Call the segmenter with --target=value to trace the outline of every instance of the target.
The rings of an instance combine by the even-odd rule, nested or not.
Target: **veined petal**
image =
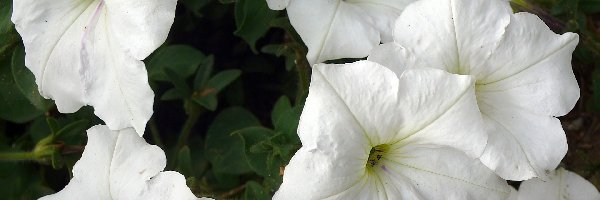
[[[153,93],[149,87],[145,67],[141,61],[164,41],[173,21],[176,1],[172,0],[165,1],[151,0],[138,1],[90,0],[75,1],[71,0],[15,0],[12,19],[23,39],[26,50],[26,65],[34,74],[41,94],[46,98],[54,99],[60,112],[71,113],[86,105],[93,106],[97,115],[113,130],[117,130],[128,127],[134,127],[141,136],[144,132],[145,125],[152,114]]]
[[[456,200],[465,199],[506,199],[510,193],[510,189],[505,180],[497,176],[478,160],[468,157],[461,152],[451,148],[432,148],[428,146],[418,145],[408,145],[401,148],[394,150],[402,156],[390,156],[384,161],[386,170],[382,171],[384,176],[391,177],[404,177],[413,185],[417,185],[416,192],[420,195],[421,199],[452,199]]]
[[[473,158],[479,157],[485,148],[488,136],[485,132],[482,119],[476,102],[473,78],[469,76],[453,75],[441,70],[429,69],[410,69],[404,71],[400,78],[399,97],[398,101],[402,108],[397,114],[404,117],[398,133],[393,140],[402,143],[411,143],[444,145],[453,147],[463,151]]]
[[[561,200],[565,199],[574,200],[595,200],[600,199],[600,194],[595,186],[580,176],[567,170],[560,168],[552,173],[546,181],[536,178],[522,182],[518,191],[518,199],[523,200]]]
[[[149,85],[147,73],[144,63],[118,50],[120,46],[115,38],[111,37],[110,33],[102,31],[97,31],[87,37],[92,41],[88,41],[83,45],[88,47],[87,51],[89,55],[89,66],[94,66],[87,69],[87,90],[88,104],[94,106],[95,114],[104,121],[112,130],[118,130],[129,127],[134,127],[138,134],[143,135],[146,123],[149,119],[153,112],[152,108],[154,100],[154,94]],[[99,26],[97,30],[108,27],[103,26],[106,19],[102,17],[99,21]]]
[[[527,13],[517,13],[511,17],[511,23],[507,28],[505,37],[491,56],[481,67],[473,67],[473,74],[478,77],[478,91],[484,92],[491,91],[508,99],[526,109],[541,115],[560,116],[567,114],[572,109],[579,98],[579,88],[571,67],[571,56],[578,42],[578,34],[568,33],[561,35],[554,34],[537,16]]]
[[[350,146],[353,144],[348,144],[343,146],[329,147],[325,146],[319,149],[312,149],[305,147],[300,148],[292,158],[289,164],[286,166],[283,181],[278,191],[274,194],[273,199],[323,199],[334,196],[340,193],[357,190],[361,190],[365,185],[365,178],[366,174],[364,157],[369,155],[353,154],[352,149],[361,149],[361,146]],[[358,192],[365,197],[371,197],[368,193]]]
[[[543,115],[529,111],[530,108],[520,107],[518,102],[511,99],[512,95],[502,92],[499,94],[492,92],[481,92],[478,97],[479,106],[482,111],[488,132],[492,133],[484,154],[481,158],[482,162],[495,171],[501,176],[506,179],[515,180],[522,180],[528,177],[545,177],[547,172],[558,165],[566,153],[568,148],[565,133],[559,120],[551,116]],[[498,95],[504,95],[500,97]]]
[[[363,134],[365,138],[369,141],[369,145],[373,145],[385,143],[387,138],[391,138],[390,135],[395,135],[399,125],[403,120],[399,114],[397,97],[399,80],[396,75],[386,68],[375,63],[367,61],[360,61],[350,64],[332,65],[320,64],[313,67],[313,75],[310,92],[315,93],[311,98],[320,98],[329,97],[330,99],[319,101],[320,104],[340,104],[340,109],[322,113],[326,116],[318,116],[312,117],[310,114],[300,120],[311,118],[318,120],[325,118],[331,118],[331,113],[343,113],[348,115],[350,120],[344,119],[345,122],[355,124],[358,128],[359,134]],[[311,126],[323,133],[332,134],[336,133],[324,130],[321,127]],[[301,136],[305,132],[316,132],[314,131],[302,131],[298,132]],[[326,107],[335,107],[332,105],[327,105]],[[311,105],[308,109],[315,107]],[[307,123],[306,127],[310,127]]]
[[[389,52],[382,52],[391,56],[400,56],[406,63],[408,67],[430,67],[444,69],[452,73],[461,74],[468,74],[471,58],[480,59],[485,58],[487,52],[494,47],[496,40],[502,36],[504,27],[508,24],[510,7],[503,2],[474,0],[470,1],[452,0],[422,0],[408,6],[396,22],[394,30],[394,42],[407,50],[408,54],[394,55]],[[374,57],[385,57],[379,54]]]
[[[147,144],[133,129],[126,129],[119,131],[111,131],[105,126],[95,126],[88,130],[88,143],[82,157],[75,165],[73,169],[73,180],[62,190],[55,194],[46,196],[41,199],[128,199],[197,199],[187,187],[183,176],[176,172],[161,172],[166,164],[166,158],[163,151],[159,147]]]
[[[107,19],[110,29],[113,33],[115,38],[124,50],[138,60],[142,60],[164,43],[167,37],[175,16],[175,8],[178,0],[137,0],[133,1],[111,0],[104,0],[108,9]]]
[[[286,8],[291,23],[299,34],[309,49],[307,56],[308,61],[312,64],[318,63],[328,60],[342,58],[357,58],[366,57],[371,49],[376,46],[382,41],[386,42],[391,41],[391,37],[394,21],[400,14],[405,6],[415,0],[354,0],[350,1],[340,0],[292,0]]]
[[[486,157],[481,161],[504,178],[514,180],[522,180],[537,176],[555,168],[566,151],[566,143],[561,125],[554,117],[566,114],[573,108],[579,96],[579,90],[570,63],[572,53],[578,41],[578,35],[571,33],[560,35],[554,33],[536,16],[525,13],[513,14],[507,1],[501,0],[423,0],[408,6],[397,21],[394,36],[394,43],[382,45],[371,53],[369,60],[386,64],[395,69],[401,64],[408,68],[417,68],[430,67],[443,69],[451,73],[471,75],[476,79],[476,94],[481,113],[486,116],[486,126],[490,138]],[[520,113],[517,120],[511,119],[512,113]],[[545,137],[552,138],[547,140],[531,141]],[[522,124],[525,120],[530,124]],[[517,145],[516,141],[524,142]]]

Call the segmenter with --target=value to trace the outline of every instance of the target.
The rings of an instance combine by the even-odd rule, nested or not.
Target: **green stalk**
[[[164,145],[161,139],[160,134],[155,121],[156,120],[152,119],[149,122],[149,126],[153,141],[156,143],[154,144],[164,149]]]
[[[178,151],[182,147],[187,144],[188,139],[191,133],[192,129],[195,125],[199,118],[202,113],[202,109],[192,109],[192,110],[189,114],[184,124],[180,135],[179,136],[177,145],[175,149]]]
[[[32,160],[36,160],[37,157],[35,153],[33,152],[0,152],[0,161],[15,161]]]

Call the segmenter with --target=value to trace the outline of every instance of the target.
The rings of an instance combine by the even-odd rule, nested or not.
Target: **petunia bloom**
[[[558,35],[551,31],[538,16],[527,13],[513,14],[508,1],[500,0],[422,0],[408,6],[397,21],[394,33],[394,42],[381,45],[370,54],[369,60],[375,61],[399,73],[406,68],[414,68],[429,67],[442,69],[455,74],[472,75],[476,80],[476,97],[489,137],[488,145],[481,159],[483,163],[505,179],[522,180],[534,177],[544,177],[546,173],[555,169],[567,151],[566,137],[559,120],[554,117],[564,115],[572,109],[579,97],[579,89],[571,67],[571,56],[578,42],[578,35],[573,33]]]
[[[59,111],[65,113],[75,112],[84,105],[94,106],[96,116],[97,114],[113,131],[132,126],[141,135],[144,131],[146,123],[151,116],[154,95],[148,83],[145,65],[141,60],[145,58],[164,42],[174,19],[176,0],[142,0],[128,1],[106,0],[13,0],[12,20],[23,39],[26,52],[25,64],[34,73],[41,96],[55,100]]]
[[[567,170],[561,168],[551,173],[546,181],[536,178],[535,178],[522,182],[518,191],[518,200],[561,200],[565,199],[572,200],[600,200],[600,194],[596,187],[588,181],[576,174]]]
[[[43,197],[41,200],[109,199],[124,199],[131,200],[138,199],[142,200],[153,199],[169,200],[174,199],[180,200],[197,199],[186,185],[185,178],[181,174],[171,171],[161,172],[166,165],[166,158],[164,153],[159,147],[147,144],[134,130],[130,128],[118,131],[111,131],[105,126],[99,125],[88,129],[88,142],[81,158],[73,167],[73,178],[64,189],[55,194]]]
[[[285,169],[282,184],[273,199],[484,199],[505,199],[509,193],[509,186],[478,160],[471,158],[478,156],[484,149],[487,139],[475,101],[473,81],[470,77],[450,74],[441,70],[427,69],[408,70],[398,77],[388,69],[368,60],[344,65],[330,65],[320,64],[313,67],[312,79],[304,109],[299,122],[298,133],[303,146],[298,150]]]
[[[392,41],[392,31],[395,19],[400,15],[405,6],[416,0],[372,0],[368,1],[356,0],[351,1],[347,0],[266,0],[271,9],[286,9],[291,23],[302,39],[308,48],[307,60],[312,64],[319,63],[328,60],[343,58],[359,58],[366,57],[372,48],[376,47],[381,42],[387,42]]]

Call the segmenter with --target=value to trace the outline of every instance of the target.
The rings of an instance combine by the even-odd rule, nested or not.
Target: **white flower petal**
[[[478,92],[492,91],[497,93],[503,91],[504,98],[508,99],[525,109],[535,112],[541,115],[560,116],[567,114],[575,105],[580,96],[579,88],[571,67],[571,56],[578,42],[578,34],[568,33],[561,35],[554,34],[537,16],[527,13],[518,13],[511,17],[511,23],[507,29],[507,34],[502,42],[483,66],[488,67],[472,67],[473,74],[478,77]]]
[[[518,191],[511,186],[510,188],[510,192],[509,197],[505,200],[517,200],[518,198]]]
[[[46,196],[41,199],[118,199],[196,199],[185,183],[185,178],[177,172],[161,172],[166,164],[166,158],[164,153],[159,147],[147,144],[133,129],[126,129],[119,131],[111,131],[105,126],[95,126],[88,130],[88,143],[81,158],[75,165],[73,169],[73,179],[64,189],[55,194]]]
[[[170,29],[174,21],[174,17],[177,0],[137,0],[133,1],[111,0],[104,0],[109,9],[107,17],[110,28],[114,33],[115,38],[123,48],[135,58],[139,60],[143,60],[161,45],[163,44],[167,37]]]
[[[312,79],[306,103],[300,119],[298,131],[303,146],[294,156],[286,167],[282,184],[273,199],[427,199],[431,192],[458,198],[470,195],[481,198],[482,190],[490,189],[485,195],[489,198],[503,198],[509,194],[505,183],[479,162],[457,150],[452,150],[446,146],[456,147],[475,156],[480,155],[485,146],[487,138],[482,126],[483,122],[477,108],[474,92],[473,81],[470,77],[450,74],[441,70],[429,69],[415,69],[407,70],[398,78],[391,70],[369,61],[360,61],[355,63],[340,65],[317,65],[313,68]],[[382,157],[381,164],[376,166],[377,162],[369,162],[374,148],[382,145],[387,146]],[[414,175],[414,169],[406,168],[406,164],[414,164],[428,171],[420,171],[421,175]],[[467,180],[477,184],[455,184]],[[387,174],[392,167],[396,170],[393,174]],[[422,147],[425,149],[409,148],[412,146]],[[426,165],[428,161],[437,165]],[[454,186],[444,186],[451,182]]]
[[[394,21],[400,14],[403,8],[415,0],[355,0],[351,1],[337,0],[292,0],[286,8],[291,23],[299,34],[309,49],[307,56],[308,61],[312,64],[318,63],[327,60],[343,58],[357,58],[366,57],[371,49],[376,46],[382,41],[386,42],[391,41],[391,37]]]
[[[266,0],[269,8],[273,10],[282,10],[286,8],[289,3],[290,0]]]
[[[420,145],[409,145],[398,150],[403,155],[400,157],[389,157],[390,161],[385,161],[387,170],[384,176],[393,177],[405,177],[414,185],[418,185],[417,189],[422,198],[420,199],[453,199],[457,200],[464,199],[506,199],[510,192],[510,188],[504,180],[497,176],[478,160],[470,158],[458,151],[450,148],[432,148]]]
[[[482,59],[488,49],[493,48],[495,41],[502,36],[503,28],[508,24],[510,8],[506,3],[497,0],[487,1],[476,0],[472,1],[448,0],[441,1],[437,0],[422,0],[408,6],[396,22],[394,30],[394,41],[406,49],[409,53],[401,60],[405,60],[407,67],[431,67],[443,69],[453,73],[462,74],[468,74],[470,58]],[[400,55],[390,55],[391,51],[387,56],[402,56]]]
[[[523,200],[561,200],[565,199],[572,200],[596,200],[600,199],[600,194],[597,189],[589,182],[580,176],[574,173],[561,168],[552,173],[548,180],[546,181],[536,178],[522,182],[519,188],[518,195],[518,199]]]
[[[368,60],[387,64],[391,69],[432,67],[446,70],[452,73],[472,75],[476,80],[476,93],[481,112],[487,119],[486,125],[490,136],[487,154],[482,161],[505,179],[521,180],[544,175],[545,171],[554,170],[566,151],[566,143],[561,125],[554,117],[566,114],[573,108],[579,96],[579,89],[571,68],[571,54],[577,44],[578,38],[576,34],[569,33],[562,35],[555,34],[536,16],[525,13],[513,14],[507,1],[498,0],[423,0],[408,6],[397,21],[394,36],[394,43],[381,45],[374,49]],[[519,120],[510,119],[514,113],[520,113]],[[546,137],[551,139],[537,141],[533,140]],[[520,123],[526,120],[529,124]]]
[[[360,199],[373,199],[368,190],[362,191],[362,188],[365,184],[363,178],[366,175],[364,158],[360,157],[368,157],[368,151],[365,155],[348,153],[356,149],[362,150],[361,147],[354,146],[355,148],[349,144],[344,145],[340,144],[333,147],[324,146],[319,149],[312,149],[305,147],[300,148],[292,158],[289,164],[286,166],[282,183],[278,191],[274,194],[273,199],[323,199],[334,196],[341,193],[352,191],[359,197],[365,197]],[[358,189],[360,192],[354,192]]]
[[[369,141],[369,145],[384,143],[381,138],[390,138],[389,135],[396,135],[398,127],[402,121],[402,115],[399,114],[397,97],[399,84],[397,76],[389,70],[375,63],[367,61],[359,61],[351,64],[332,65],[320,64],[314,66],[313,75],[311,82],[311,92],[315,94],[310,98],[329,98],[319,101],[320,104],[330,104],[335,103],[340,104],[340,110],[333,110],[333,105],[322,106],[323,109],[328,107],[332,109],[330,112],[322,112],[322,116],[316,116],[312,117],[313,110],[315,106],[310,106],[308,111],[303,111],[303,115],[307,115],[300,120],[307,119],[317,120],[325,118],[332,118],[331,113],[336,113],[345,114],[350,116],[352,121],[345,120],[344,122],[358,125],[359,130],[361,134],[371,134]],[[299,132],[300,135],[317,131],[320,133],[335,134],[333,131],[325,130],[320,126],[312,126],[307,124],[306,127],[310,127],[315,131],[307,131]]]
[[[404,143],[411,143],[445,145],[453,147],[463,151],[473,158],[479,157],[486,146],[487,136],[484,131],[482,119],[476,104],[473,80],[468,76],[456,76],[440,70],[426,69],[412,69],[404,71],[400,78],[399,98],[398,102],[403,108],[398,114],[402,116],[404,120],[400,126],[401,128],[395,139],[400,140]]]
[[[506,101],[507,96],[489,95],[485,93],[479,96],[479,106],[482,111],[488,132],[493,133],[489,135],[488,146],[480,159],[504,178],[512,180],[522,180],[522,177],[544,177],[549,169],[558,165],[566,153],[568,148],[565,134],[559,120],[550,116],[533,113],[524,108],[520,108],[512,103],[516,101]]]
[[[176,0],[159,1],[155,0],[134,1],[94,0],[79,1],[65,0],[14,0],[12,20],[23,39],[26,50],[26,66],[34,73],[41,96],[54,99],[60,112],[71,113],[86,105],[93,106],[97,115],[113,130],[117,130],[133,126],[141,136],[144,132],[145,125],[152,114],[152,107],[154,95],[148,84],[146,69],[141,61],[159,46],[165,40],[174,16]]]

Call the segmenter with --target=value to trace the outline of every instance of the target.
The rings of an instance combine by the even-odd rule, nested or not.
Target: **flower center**
[[[389,148],[389,145],[385,144],[381,144],[381,145],[374,146],[370,151],[370,152],[366,165],[368,168],[372,168],[377,166],[380,162],[380,161],[385,155]]]

